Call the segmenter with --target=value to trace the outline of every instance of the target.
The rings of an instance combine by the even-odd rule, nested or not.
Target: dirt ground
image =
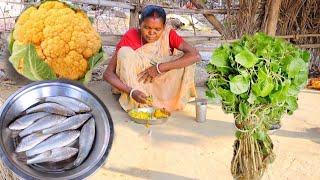
[[[105,165],[101,168],[88,179],[93,180],[107,179],[118,180],[153,179],[165,180],[196,179],[206,180],[217,179],[232,179],[230,168],[233,152],[234,132],[233,117],[224,113],[218,104],[209,104],[207,114],[207,120],[204,124],[195,122],[195,112],[194,105],[188,104],[184,111],[174,113],[168,122],[161,125],[153,126],[149,129],[142,125],[131,122],[127,115],[120,107],[117,101],[117,97],[111,94],[109,85],[101,80],[102,73],[106,65],[102,65],[94,71],[93,81],[87,85],[106,105],[112,116],[115,128],[114,142],[110,153]],[[320,93],[315,91],[305,91],[300,94],[299,101],[299,109],[291,116],[284,116],[282,123],[282,128],[271,135],[274,145],[274,151],[277,157],[274,163],[270,165],[262,180],[297,180],[301,179],[316,180],[320,179],[320,122],[319,118],[320,106]],[[24,85],[31,82],[18,76],[13,72],[4,72],[0,55],[0,107],[11,94]],[[127,30],[128,19],[108,15],[99,17],[103,22],[97,28],[99,32],[108,33],[118,33],[122,34]],[[199,63],[196,73],[197,85],[203,85],[206,78],[204,67],[210,58],[211,53],[207,54],[202,53],[203,62]],[[198,93],[200,97],[204,97],[204,87],[198,87]],[[210,31],[206,32],[197,32],[197,35],[217,35]],[[182,35],[194,34],[190,28],[181,32]],[[105,50],[109,55],[114,51],[109,48]],[[199,30],[208,26],[200,23]],[[12,28],[14,23],[9,23],[7,28]],[[2,22],[0,22],[0,29],[5,29]],[[6,42],[0,40],[0,44]],[[199,21],[204,22],[203,18]]]
[[[99,180],[103,178],[118,179],[233,179],[230,172],[230,164],[232,155],[234,136],[234,129],[232,116],[224,114],[219,105],[211,104],[208,106],[207,122],[203,123],[198,123],[194,121],[195,115],[194,105],[190,104],[186,107],[184,111],[173,113],[172,117],[168,123],[158,126],[151,127],[151,134],[146,133],[149,132],[144,126],[130,122],[126,114],[122,111],[115,98],[110,92],[107,84],[103,82],[96,82],[87,86],[96,93],[110,109],[115,125],[115,141],[106,165],[90,178]],[[274,163],[270,166],[263,179],[320,179],[320,173],[319,167],[320,161],[320,121],[318,121],[317,114],[320,110],[320,94],[315,93],[301,92],[299,102],[300,108],[295,112],[293,116],[286,116],[283,121],[283,127],[279,130],[273,133],[271,137],[273,140],[277,157]],[[198,88],[199,97],[204,95],[204,88]]]
[[[106,105],[111,113],[115,128],[115,133],[114,142],[106,164],[88,179],[94,180],[107,179],[162,179],[178,180],[181,179],[232,179],[230,171],[230,164],[232,157],[234,134],[233,116],[224,114],[219,105],[209,103],[207,115],[207,120],[204,124],[195,122],[195,112],[193,104],[188,104],[184,111],[178,112],[174,112],[170,120],[164,124],[151,127],[149,131],[145,126],[131,122],[127,115],[120,107],[117,101],[117,97],[111,94],[109,85],[102,81],[94,81],[87,85]],[[282,128],[271,135],[273,141],[275,146],[276,159],[274,163],[270,165],[263,179],[320,179],[320,122],[318,116],[320,109],[320,94],[316,92],[305,91],[300,94],[299,101],[299,109],[291,116],[285,116],[282,122]],[[0,103],[4,101],[9,95],[28,82],[22,79],[13,85],[5,84],[1,84],[0,89]],[[204,97],[204,88],[198,87],[198,93],[200,97]]]
[[[231,179],[230,166],[233,151],[234,133],[233,117],[224,113],[218,104],[209,104],[207,114],[207,123],[195,123],[195,110],[193,104],[188,104],[184,111],[173,113],[171,119],[165,124],[154,126],[148,130],[145,126],[131,122],[127,115],[120,107],[117,101],[117,97],[111,94],[110,86],[101,80],[102,73],[107,64],[103,64],[93,72],[93,81],[87,85],[106,105],[112,116],[115,127],[115,136],[113,145],[106,164],[90,177],[91,180],[110,179],[171,179]],[[271,135],[274,144],[277,157],[274,163],[270,165],[263,179],[309,179],[320,179],[320,122],[318,116],[320,109],[320,91],[303,90],[299,98],[299,109],[291,116],[287,116],[283,118],[282,128]],[[14,92],[21,87],[31,82],[17,75],[13,69],[9,68],[7,61],[0,61],[0,105]],[[198,97],[204,97],[204,87],[198,87]]]

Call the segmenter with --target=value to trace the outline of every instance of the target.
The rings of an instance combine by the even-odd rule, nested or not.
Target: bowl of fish
[[[171,114],[167,110],[163,108],[145,107],[143,108],[136,108],[129,111],[128,114],[131,119],[132,120],[137,123],[142,124],[151,125],[162,124],[166,122],[169,118]]]
[[[29,84],[23,87],[11,95],[1,107],[0,112],[0,125],[1,129],[0,148],[0,154],[3,162],[9,168],[18,176],[23,179],[83,179],[91,175],[104,164],[111,148],[114,134],[113,123],[109,111],[101,100],[89,90],[83,86],[77,83],[63,80],[55,81],[42,81]]]

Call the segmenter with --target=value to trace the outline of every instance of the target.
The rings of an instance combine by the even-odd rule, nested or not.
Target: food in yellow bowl
[[[133,118],[146,120],[155,119],[153,120],[167,118],[170,116],[170,113],[163,108],[161,109],[155,109],[154,111],[148,112],[144,111],[140,111],[136,109],[132,110],[128,112],[129,116]]]
[[[145,112],[133,110],[128,113],[130,117],[138,119],[151,119],[151,114],[149,112]]]
[[[153,114],[153,118],[154,117],[157,119],[166,118],[170,116],[170,113],[163,108],[161,109],[156,109]]]

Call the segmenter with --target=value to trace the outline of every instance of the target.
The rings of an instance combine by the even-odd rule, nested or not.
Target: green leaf
[[[236,54],[240,53],[243,49],[243,48],[240,44],[239,42],[235,42],[232,47],[233,53]]]
[[[12,64],[14,68],[18,71],[19,62],[23,59],[26,53],[27,47],[26,45],[21,45],[15,41],[13,44],[12,49],[12,53],[10,57],[9,56],[9,60]]]
[[[268,53],[267,48],[268,47],[264,47],[262,48],[258,48],[256,52],[256,55],[259,57],[266,57]]]
[[[284,83],[280,90],[277,91],[269,95],[271,100],[271,102],[273,105],[277,105],[277,104],[285,102],[286,99],[289,91],[290,84],[288,83]]]
[[[210,63],[218,67],[228,67],[228,60],[229,54],[227,50],[227,49],[221,47],[219,48],[218,48],[213,52]]]
[[[47,63],[46,63],[38,57],[34,45],[30,44],[26,45],[21,45],[14,41],[12,49],[12,54],[9,59],[9,60],[13,65],[13,66],[17,71],[19,73],[31,80],[35,81],[38,80],[43,80],[56,79],[56,77],[54,73]],[[23,69],[19,69],[19,63],[22,68]]]
[[[290,63],[294,58],[293,56],[289,55],[285,55],[284,57],[280,59],[281,66],[285,68],[288,67],[288,66]]]
[[[81,82],[85,84],[87,84],[92,78],[92,73],[93,69],[105,60],[104,56],[105,57],[106,56],[102,48],[100,48],[99,52],[93,56],[89,58],[88,65],[89,65],[89,69],[85,75],[83,79],[79,80]]]
[[[276,73],[277,73],[280,67],[279,62],[277,61],[273,61],[275,62],[271,62],[271,70]]]
[[[306,63],[300,58],[294,58],[294,59],[290,61],[286,69],[287,72],[289,77],[292,78],[297,75],[298,75],[301,70],[303,70],[306,65]]]
[[[266,133],[259,129],[256,131],[255,130],[253,137],[257,140],[264,141],[266,137]]]
[[[231,91],[223,89],[224,88],[219,87],[217,90],[218,95],[221,97],[224,102],[225,103],[229,105],[234,105],[236,101],[236,97]]]
[[[79,81],[84,84],[86,84],[90,82],[92,78],[92,70],[91,70],[87,71],[87,72],[84,77],[85,78],[80,79]]]
[[[274,85],[272,77],[269,77],[267,73],[262,69],[259,69],[258,72],[258,81],[254,84],[252,85],[252,89],[256,96],[265,97],[269,95],[274,88]]]
[[[251,103],[249,104],[254,104],[257,97],[254,95],[255,94],[251,92],[249,95],[249,99],[248,97],[247,102]]]
[[[277,105],[275,104],[279,103],[283,102],[286,98],[287,97],[283,96],[282,90],[280,90],[270,95],[270,98],[273,105]]]
[[[212,64],[208,64],[206,67],[206,71],[209,73],[213,73],[216,69]]]
[[[258,83],[256,83],[252,85],[252,89],[255,94],[256,95],[261,97],[265,97],[269,95],[272,91],[274,87],[273,81],[271,77],[266,78],[268,79],[263,80],[259,80]]]
[[[301,89],[297,86],[293,84],[291,84],[290,88],[289,86],[288,95],[291,96],[297,96],[300,90]]]
[[[246,93],[243,93],[239,95],[241,99],[248,99],[249,97],[250,96]]]
[[[296,86],[300,88],[303,88],[306,84],[308,80],[308,71],[306,70],[304,71],[300,71],[299,74],[298,74],[295,76],[293,81]]]
[[[240,74],[245,78],[248,79],[252,78],[251,77],[251,76],[247,71],[243,69],[239,69]]]
[[[256,43],[259,44],[257,43],[265,45],[267,44],[271,44],[271,43],[273,40],[273,38],[269,36],[264,33],[260,32],[259,32],[255,34],[254,34],[253,38]]]
[[[284,41],[281,39],[275,39],[272,44],[269,45],[273,48],[270,48],[270,53],[269,51],[270,57],[271,57],[275,59],[277,59],[277,58],[282,56],[284,52]]]
[[[14,29],[13,29],[10,34],[8,38],[8,50],[10,53],[11,54],[12,54],[14,41],[13,37],[13,33]]]
[[[214,89],[218,87],[218,79],[216,78],[213,78],[209,79],[207,83],[207,87],[211,90],[212,89]]]
[[[35,47],[31,44],[27,44],[29,45],[26,45],[26,50],[24,58],[24,65],[22,75],[23,75],[29,79],[34,81],[41,80],[49,80],[56,79],[56,75],[55,74],[49,65],[38,57]]]
[[[260,96],[261,94],[260,84],[259,83],[255,83],[253,84],[252,85],[252,89],[253,93],[257,96]]]
[[[267,79],[268,78],[268,74],[262,69],[259,69],[258,72],[258,79],[261,81],[263,81]]]
[[[220,74],[225,74],[229,73],[230,69],[229,67],[217,67],[217,71],[220,72],[222,73]]]
[[[215,103],[219,103],[222,99],[221,98],[215,90],[208,90],[205,92],[206,96],[207,97],[214,101]]]
[[[250,85],[250,81],[248,79],[241,75],[236,75],[238,76],[233,77],[230,82],[230,88],[231,92],[238,95],[239,94],[240,94],[244,93],[248,91]]]
[[[273,108],[272,106],[272,111],[271,111],[269,115],[268,113],[269,118],[269,122],[270,124],[274,124],[279,123],[280,119],[285,111],[285,107],[283,106],[275,106]]]
[[[206,92],[205,90],[206,97],[211,98],[209,99],[214,99],[215,97],[215,95],[213,91],[209,90],[207,90]]]
[[[237,138],[238,139],[240,139],[242,135],[243,134],[239,131],[237,131],[236,130],[235,135]]]
[[[301,51],[300,56],[304,61],[304,62],[308,63],[311,57],[310,53],[307,51]]]
[[[255,104],[269,104],[270,103],[269,99],[268,99],[264,97],[256,97]]]
[[[246,119],[248,117],[249,111],[249,107],[246,103],[242,103],[242,101],[239,106],[239,111],[242,119]]]
[[[66,5],[71,9],[75,11],[75,12],[79,11],[83,11],[80,7],[80,5],[76,4],[75,4],[66,0],[59,0],[62,2]]]
[[[235,56],[235,61],[242,65],[243,66],[247,68],[250,68],[254,66],[258,61],[258,59],[253,53],[246,49],[245,49],[240,52],[240,53]]]
[[[89,20],[92,25],[94,22],[94,17],[88,17]]]
[[[297,98],[292,96],[288,96],[286,100],[287,108],[289,110],[293,112],[294,111],[298,108]]]
[[[272,38],[263,33],[256,33],[253,38],[255,44],[256,52],[255,51],[256,56],[265,57],[269,57],[270,55],[269,51],[273,49],[271,47],[270,49],[273,40]]]
[[[95,54],[94,56],[90,57],[88,62],[89,68],[89,69],[93,69],[95,67],[105,59],[103,58],[105,55],[102,49],[101,50],[100,48],[99,53]]]

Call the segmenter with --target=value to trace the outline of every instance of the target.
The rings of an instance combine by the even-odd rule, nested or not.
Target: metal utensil
[[[148,119],[140,119],[132,117],[129,114],[130,119],[137,123],[142,124],[146,124],[148,123],[150,125],[162,124],[166,122],[169,118],[170,116],[166,118],[157,119],[153,117],[152,116],[152,115],[155,110],[155,108],[151,107],[147,107],[143,108],[139,108],[133,109],[131,111],[143,112],[147,112],[147,113],[151,114],[151,119],[147,120]]]
[[[105,163],[112,144],[114,133],[113,123],[109,112],[102,101],[88,89],[81,85],[70,81],[59,80],[57,81],[44,81],[32,83],[18,90],[9,97],[3,105],[0,111],[0,137],[0,155],[5,165],[13,171],[17,175],[23,179],[48,179],[52,180],[63,179],[84,179],[93,173]],[[65,170],[66,165],[72,162],[66,162],[66,164],[55,164],[54,168],[45,163],[29,166],[18,160],[18,158],[14,153],[15,148],[11,136],[11,132],[8,128],[8,125],[20,114],[29,107],[38,102],[39,98],[50,96],[64,96],[71,97],[84,102],[93,109],[91,113],[92,113],[96,121],[96,134],[94,142],[94,145],[85,161],[79,166],[69,170]]]
[[[206,120],[207,105],[207,101],[205,100],[198,100],[196,103],[196,121],[200,123],[205,122]]]

